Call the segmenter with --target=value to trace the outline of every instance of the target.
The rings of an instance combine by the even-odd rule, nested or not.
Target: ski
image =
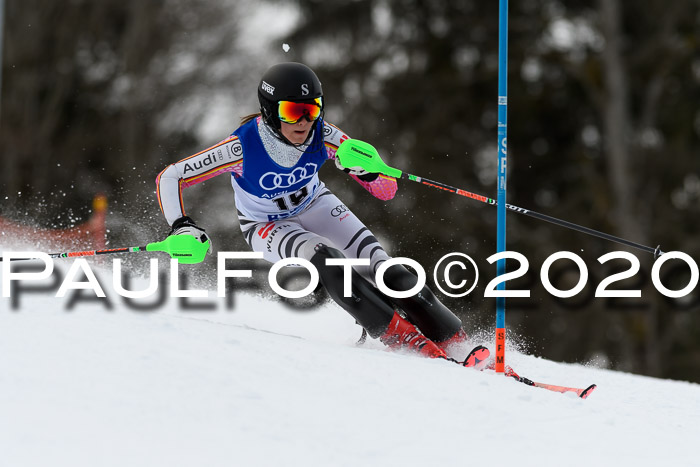
[[[490,351],[484,346],[479,345],[472,350],[461,364],[466,367],[471,367],[479,370],[483,370],[489,363]]]
[[[579,397],[583,399],[587,398],[597,386],[595,383],[585,388],[575,388],[536,382],[517,374],[510,366],[506,365],[505,372],[506,376],[511,377],[524,384],[561,393],[573,392]],[[469,354],[463,362],[454,361],[466,367],[471,367],[480,370],[491,369],[495,369],[494,361],[489,359],[490,351],[485,346],[476,346]]]
[[[510,366],[506,366],[506,370],[505,375],[513,378],[522,383],[527,385],[545,389],[556,392],[563,393],[572,392],[582,399],[586,399],[593,391],[597,386],[596,384],[592,384],[584,389],[585,388],[575,388],[541,383],[535,382],[527,378],[519,376]]]
[[[517,374],[510,366],[505,365],[505,375],[514,378],[515,380],[527,385],[561,393],[575,393],[580,399],[586,399],[593,391],[597,386],[595,383],[585,388],[576,388],[549,384],[536,382]],[[472,350],[463,361],[457,360],[450,357],[439,357],[441,358],[468,368],[473,368],[480,371],[495,369],[495,363],[494,359],[490,358],[490,352],[488,348],[480,344]],[[365,340],[364,332],[357,345],[361,345]]]
[[[490,351],[486,347],[479,345],[472,350],[463,361],[458,360],[450,357],[438,357],[465,367],[478,369],[479,370],[483,370],[489,362]]]

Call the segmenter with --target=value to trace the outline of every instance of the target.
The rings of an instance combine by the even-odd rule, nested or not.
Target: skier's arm
[[[166,167],[156,178],[157,192],[160,207],[167,220],[168,224],[172,225],[174,221],[186,215],[182,198],[183,189],[209,179],[217,175],[228,172],[240,175],[242,171],[243,153],[241,144],[236,136],[230,136],[219,143],[205,150]]]
[[[352,173],[348,174],[361,185],[370,193],[377,198],[384,201],[392,199],[395,196],[398,186],[395,178],[375,173],[369,173],[357,175]],[[343,141],[349,138],[348,135],[334,125],[324,122],[325,144],[329,158],[335,161],[337,148]]]

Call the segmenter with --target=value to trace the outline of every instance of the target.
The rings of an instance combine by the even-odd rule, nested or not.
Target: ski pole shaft
[[[647,252],[653,254],[655,258],[664,253],[659,246],[655,248],[647,246],[628,240],[602,232],[583,226],[566,221],[533,211],[509,204],[504,205],[508,210],[545,221],[590,235]],[[491,198],[447,185],[443,183],[427,179],[403,172],[399,178],[410,180],[418,183],[479,201],[487,204],[497,206],[497,201]]]
[[[47,254],[51,258],[71,258],[122,253],[132,253],[145,251],[152,252],[164,252],[169,254],[171,258],[175,259],[182,264],[196,264],[202,262],[209,251],[211,241],[207,238],[204,242],[192,235],[170,235],[163,241],[150,243],[145,246],[83,251],[55,253]],[[34,258],[11,258],[11,260],[29,260]],[[4,255],[0,255],[0,261],[4,261]]]
[[[108,249],[97,250],[93,250],[70,252],[50,253],[47,255],[51,258],[68,258],[92,256],[106,255],[110,254],[125,253],[130,253],[146,251],[146,246],[141,247],[132,247]],[[10,261],[15,261],[30,260],[35,258],[11,258]],[[4,260],[4,256],[0,256],[0,261]]]
[[[379,173],[392,177],[414,181],[431,187],[463,196],[488,204],[497,206],[499,202],[491,198],[447,185],[443,183],[412,175],[387,165],[383,162],[376,149],[369,144],[358,140],[347,139],[338,148],[336,155],[344,167],[360,167],[372,173]],[[516,206],[504,203],[506,209],[584,233],[641,250],[653,254],[655,258],[663,254],[659,245],[655,248],[650,247],[602,232]]]

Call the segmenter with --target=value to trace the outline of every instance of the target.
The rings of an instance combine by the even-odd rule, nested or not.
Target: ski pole
[[[95,250],[53,253],[47,254],[51,258],[70,258],[105,255],[123,253],[133,253],[146,251],[151,252],[165,252],[182,264],[194,264],[202,262],[209,249],[210,241],[208,240],[203,243],[191,235],[173,235],[160,242],[154,242],[141,247],[131,247]],[[11,261],[20,260],[30,260],[35,258],[10,258]],[[4,261],[4,255],[0,255],[0,261]]]
[[[385,164],[374,147],[367,143],[358,140],[348,139],[339,146],[336,154],[344,168],[360,167],[368,172],[379,173],[393,177],[413,181],[428,186],[479,201],[487,204],[497,206],[497,201],[488,197],[451,186],[435,181],[409,174]],[[586,227],[506,203],[506,208],[514,212],[525,215],[603,239],[631,247],[653,254],[655,258],[663,254],[660,245],[655,248],[647,246]]]
[[[96,250],[91,250],[70,252],[48,253],[48,256],[53,259],[58,258],[66,258],[77,257],[94,256],[121,253],[130,253],[144,251],[146,247],[128,247],[124,248],[120,248]],[[22,261],[36,259],[34,258],[10,258],[9,261]],[[0,261],[4,261],[4,256],[0,256]]]

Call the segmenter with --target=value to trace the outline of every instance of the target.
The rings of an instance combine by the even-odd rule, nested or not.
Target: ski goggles
[[[302,118],[306,118],[308,121],[312,122],[319,118],[322,110],[322,98],[320,97],[309,101],[303,102],[279,101],[278,110],[279,120],[285,123],[292,124],[299,122]]]

